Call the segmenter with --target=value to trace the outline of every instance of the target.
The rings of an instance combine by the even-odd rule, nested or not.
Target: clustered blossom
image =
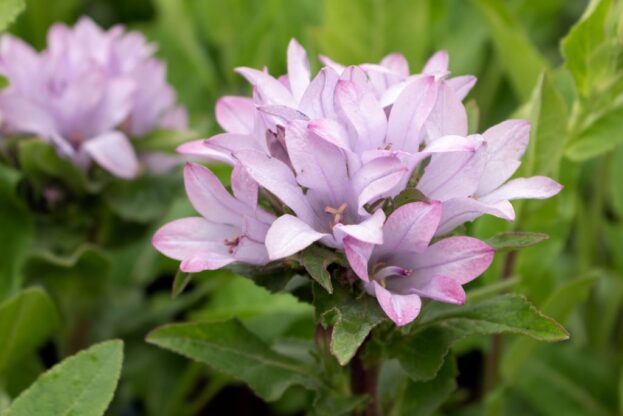
[[[39,136],[51,142],[64,157],[85,168],[93,161],[116,176],[130,178],[137,174],[139,167],[137,156],[128,138],[140,137],[157,128],[182,129],[186,127],[186,114],[183,108],[175,106],[175,91],[166,83],[166,69],[164,63],[154,58],[155,47],[138,32],[125,32],[123,27],[116,26],[105,32],[88,18],[81,18],[73,28],[60,24],[52,25],[47,36],[47,49],[39,53],[22,41],[10,35],[3,35],[0,41],[0,73],[7,77],[10,85],[0,94],[0,108],[3,135],[30,134]]]
[[[234,262],[261,265],[291,256],[316,243],[343,252],[368,293],[376,297],[384,312],[398,325],[408,324],[418,316],[423,298],[458,304],[465,302],[464,285],[488,269],[494,255],[493,249],[480,240],[465,236],[446,236],[460,225],[486,213],[512,221],[515,215],[510,200],[525,198],[547,198],[559,192],[562,186],[547,177],[509,179],[518,168],[529,139],[529,123],[522,120],[508,120],[480,134],[468,134],[467,114],[462,101],[477,80],[473,76],[449,77],[447,53],[435,53],[420,74],[411,74],[405,57],[392,53],[380,63],[345,67],[323,57],[324,66],[312,80],[306,51],[293,39],[288,48],[288,74],[275,79],[266,72],[245,67],[236,70],[253,85],[252,97],[223,97],[216,104],[216,118],[226,133],[181,145],[180,152],[232,164],[232,197],[206,168],[188,163],[185,178],[188,196],[201,217],[182,219],[163,226],[152,241],[163,254],[182,261],[181,270],[191,272],[219,268]],[[390,201],[406,189],[423,197],[397,207]],[[272,207],[272,214],[257,204],[258,195],[264,195]]]

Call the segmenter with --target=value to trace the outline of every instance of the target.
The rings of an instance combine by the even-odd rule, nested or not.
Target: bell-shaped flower
[[[344,241],[344,251],[353,270],[363,281],[367,292],[376,297],[381,307],[390,319],[400,326],[413,321],[419,314],[422,304],[422,297],[446,303],[462,304],[465,300],[465,293],[462,286],[477,277],[488,268],[494,257],[494,250],[482,241],[468,237],[451,237],[429,244],[436,231],[442,215],[442,204],[438,202],[415,202],[401,206],[389,215],[383,227],[383,243],[379,245],[363,243],[347,237]]]
[[[216,176],[208,169],[200,165],[188,163],[184,170],[184,180],[187,194],[194,208],[201,216],[179,219],[165,225],[157,231],[152,240],[154,247],[166,256],[182,261],[180,269],[185,272],[195,272],[218,269],[235,262],[259,265],[268,264],[268,256],[264,243],[268,229],[276,217],[257,206],[258,192],[257,184],[238,166],[233,169],[231,180],[233,196],[226,190]]]

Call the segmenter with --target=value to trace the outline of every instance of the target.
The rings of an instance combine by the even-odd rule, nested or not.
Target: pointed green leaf
[[[147,337],[148,342],[206,364],[212,368],[244,382],[261,397],[269,401],[277,400],[286,389],[293,385],[300,385],[313,388],[317,386],[319,382],[311,371],[299,362],[275,352],[255,335],[248,330],[238,320],[230,320],[219,322],[186,323],[164,326],[153,331]]]
[[[316,308],[317,319],[325,326],[333,326],[331,338],[331,351],[341,365],[347,364],[354,355],[372,329],[384,320],[385,316],[378,306],[375,298],[364,293],[356,296],[344,287],[336,288],[332,296],[314,286],[314,304]]]
[[[562,326],[540,312],[522,296],[509,294],[496,297],[471,305],[459,306],[436,303],[429,306],[415,323],[410,326],[411,334],[406,336],[396,336],[388,341],[388,355],[399,360],[403,368],[414,381],[424,381],[432,379],[438,372],[451,345],[458,340],[471,335],[519,334],[543,341],[558,341],[567,339],[568,335]]]
[[[38,378],[36,382],[19,396],[1,416],[65,415],[96,416],[102,416],[112,399],[120,375],[123,357],[123,341],[116,340],[101,343],[64,360]]]
[[[592,72],[596,69],[594,64],[591,60],[598,48],[606,39],[606,22],[612,1],[610,0],[592,0],[581,19],[571,30],[561,43],[562,54],[565,59],[565,64],[573,76],[578,90],[584,95],[588,95],[591,85]]]
[[[40,346],[60,325],[60,321],[57,310],[48,295],[41,288],[31,288],[22,291],[10,299],[0,305],[0,373]]]
[[[326,269],[333,263],[344,264],[343,259],[334,251],[316,245],[312,245],[301,253],[299,257],[300,262],[311,277],[314,280],[324,288],[327,292],[332,293],[333,289],[330,272]]]
[[[173,299],[174,299],[182,293],[190,281],[192,277],[191,273],[182,272],[181,270],[178,270],[174,278],[171,295]]]
[[[26,5],[24,0],[0,0],[0,31],[6,30],[8,26],[12,24],[20,13],[22,13]]]
[[[573,138],[566,150],[566,156],[575,161],[583,161],[598,156],[607,152],[622,144],[623,144],[623,113],[623,106],[619,106],[611,109],[591,123],[590,125]]]
[[[486,243],[495,249],[498,253],[503,252],[516,251],[525,248],[530,247],[548,239],[549,239],[548,234],[528,232],[503,232],[497,234],[486,241]]]

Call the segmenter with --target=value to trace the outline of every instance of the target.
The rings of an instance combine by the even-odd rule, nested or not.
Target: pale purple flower
[[[185,272],[195,272],[218,269],[235,262],[240,262],[256,265],[263,265],[269,261],[264,242],[267,230],[275,218],[257,205],[258,187],[248,176],[243,169],[237,168],[233,170],[231,180],[233,196],[226,190],[215,175],[208,169],[200,165],[188,163],[184,170],[184,180],[187,194],[194,208],[201,216],[180,219],[167,224],[158,230],[152,240],[154,247],[167,256],[181,261],[180,269]]]
[[[0,42],[0,72],[9,78],[10,86],[0,94],[0,111],[4,115],[3,128],[6,134],[36,134],[54,144],[62,155],[84,168],[88,168],[92,160],[118,177],[131,178],[139,172],[139,162],[127,135],[140,136],[160,126],[185,127],[184,111],[174,106],[175,94],[165,80],[165,70],[162,63],[152,58],[155,49],[138,33],[125,31],[120,25],[104,31],[88,18],[83,18],[72,28],[58,23],[49,29],[47,50],[38,53],[21,41],[9,35],[4,35]]]
[[[465,294],[462,286],[477,277],[488,268],[493,259],[494,250],[480,240],[468,237],[450,237],[429,245],[442,216],[442,204],[438,202],[415,202],[401,206],[389,216],[383,227],[383,245],[368,244],[348,238],[344,242],[345,252],[354,271],[364,282],[366,290],[377,297],[380,305],[389,317],[398,325],[406,325],[418,316],[422,303],[421,298],[427,298],[447,303],[462,304],[465,300]]]

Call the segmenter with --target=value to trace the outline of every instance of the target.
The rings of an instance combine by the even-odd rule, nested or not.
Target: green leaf
[[[623,176],[623,146],[619,146],[612,154],[612,161],[610,165],[609,186],[609,194],[612,207],[614,211],[620,219],[623,219],[623,192],[621,192],[620,181]]]
[[[592,72],[597,69],[595,63],[591,61],[599,47],[606,39],[606,31],[605,27],[608,14],[611,7],[612,0],[592,0],[579,22],[572,28],[567,36],[562,40],[561,45],[562,54],[565,59],[565,64],[573,76],[577,88],[583,95],[587,95],[590,91],[593,76]]]
[[[19,396],[1,416],[63,415],[98,416],[103,415],[113,396],[120,375],[123,358],[123,341],[116,340],[98,344],[67,359],[58,364],[38,378],[36,382]]]
[[[577,279],[571,280],[555,290],[545,302],[542,308],[543,312],[560,322],[566,322],[570,314],[588,295],[590,289],[595,281],[595,277],[583,277]],[[511,383],[526,361],[538,346],[534,340],[523,338],[514,341],[505,354],[501,364],[501,372],[507,382]]]
[[[622,144],[623,144],[623,113],[623,106],[619,106],[611,109],[591,123],[590,125],[583,130],[570,142],[565,154],[572,160],[578,162],[583,161],[598,156],[607,152]]]
[[[456,363],[454,357],[448,357],[434,379],[422,382],[417,382],[407,379],[404,389],[400,394],[400,398],[392,414],[398,416],[424,416],[434,414],[456,389],[457,385],[455,379],[458,374]]]
[[[514,89],[519,97],[524,100],[529,99],[533,89],[542,71],[548,68],[548,63],[531,42],[520,22],[514,17],[508,9],[507,3],[501,0],[472,0],[483,16],[491,34],[497,53],[500,57]]]
[[[544,72],[540,77],[532,98],[530,119],[532,124],[530,142],[520,170],[522,176],[547,175],[557,177],[560,163],[567,140],[567,128],[568,114],[567,105],[548,72]]]
[[[175,275],[171,295],[173,299],[179,296],[184,290],[190,281],[192,277],[191,273],[182,272],[181,270],[178,270]]]
[[[313,388],[318,386],[319,381],[312,372],[297,361],[277,353],[247,329],[237,319],[220,322],[187,323],[164,326],[153,331],[147,337],[148,342],[206,364],[212,368],[244,382],[262,398],[269,401],[277,400],[286,389],[293,385],[300,385]]]
[[[362,293],[357,296],[346,289],[341,287],[335,289],[332,295],[320,290],[314,284],[314,305],[316,309],[317,318],[324,327],[333,326],[330,348],[332,353],[341,365],[347,364],[373,328],[385,320],[385,316],[372,296]]]
[[[328,292],[333,294],[333,287],[331,281],[331,276],[327,269],[330,265],[335,263],[344,265],[344,260],[336,252],[317,245],[312,245],[301,253],[299,256],[299,261],[312,278]]]
[[[325,390],[316,395],[310,414],[312,416],[324,416],[328,415],[335,416],[349,415],[353,414],[353,410],[361,406],[366,402],[367,398],[366,396],[352,396],[348,397],[342,396],[331,390]]]
[[[60,325],[60,319],[56,308],[46,293],[41,288],[31,288],[22,291],[0,305],[0,373],[19,361],[23,357],[32,352],[53,334]]]
[[[181,187],[181,179],[175,170],[175,174],[163,175],[144,175],[132,181],[122,180],[115,180],[104,192],[104,199],[115,213],[125,220],[143,223],[151,222],[159,219],[164,216],[170,207],[176,193]]]
[[[8,78],[6,76],[2,75],[0,75],[0,91],[5,89],[9,86],[10,82]]]
[[[73,192],[79,195],[83,194],[87,190],[94,186],[88,182],[84,172],[70,161],[59,156],[55,148],[50,144],[40,139],[34,138],[32,139],[24,139],[19,142],[19,160],[21,168],[25,175],[33,184],[37,188],[40,193],[44,186],[54,180],[60,181],[64,184]]]
[[[515,251],[520,250],[520,249],[533,246],[541,242],[549,239],[548,234],[528,232],[503,232],[497,234],[486,241],[486,243],[495,249],[497,253]]]
[[[22,13],[26,6],[25,0],[0,0],[0,31],[7,30],[8,26],[12,24],[20,13]]]
[[[181,130],[157,129],[152,131],[146,136],[133,140],[133,145],[138,152],[156,152],[175,153],[177,147],[191,140],[197,139],[201,137],[199,133],[193,131]]]
[[[0,231],[0,250],[2,254],[2,261],[0,261],[0,300],[17,291],[21,285],[22,277],[22,267],[33,242],[33,234],[34,224],[26,205],[16,194],[16,190],[20,175],[17,171],[0,164]]]
[[[431,304],[414,324],[410,325],[411,334],[406,336],[396,336],[388,341],[388,355],[399,360],[403,368],[414,381],[424,381],[432,379],[438,372],[451,345],[460,339],[473,335],[516,334],[525,335],[540,341],[558,341],[567,339],[568,335],[562,326],[540,312],[522,296],[509,294],[496,297],[471,305],[460,306],[441,304]]]

